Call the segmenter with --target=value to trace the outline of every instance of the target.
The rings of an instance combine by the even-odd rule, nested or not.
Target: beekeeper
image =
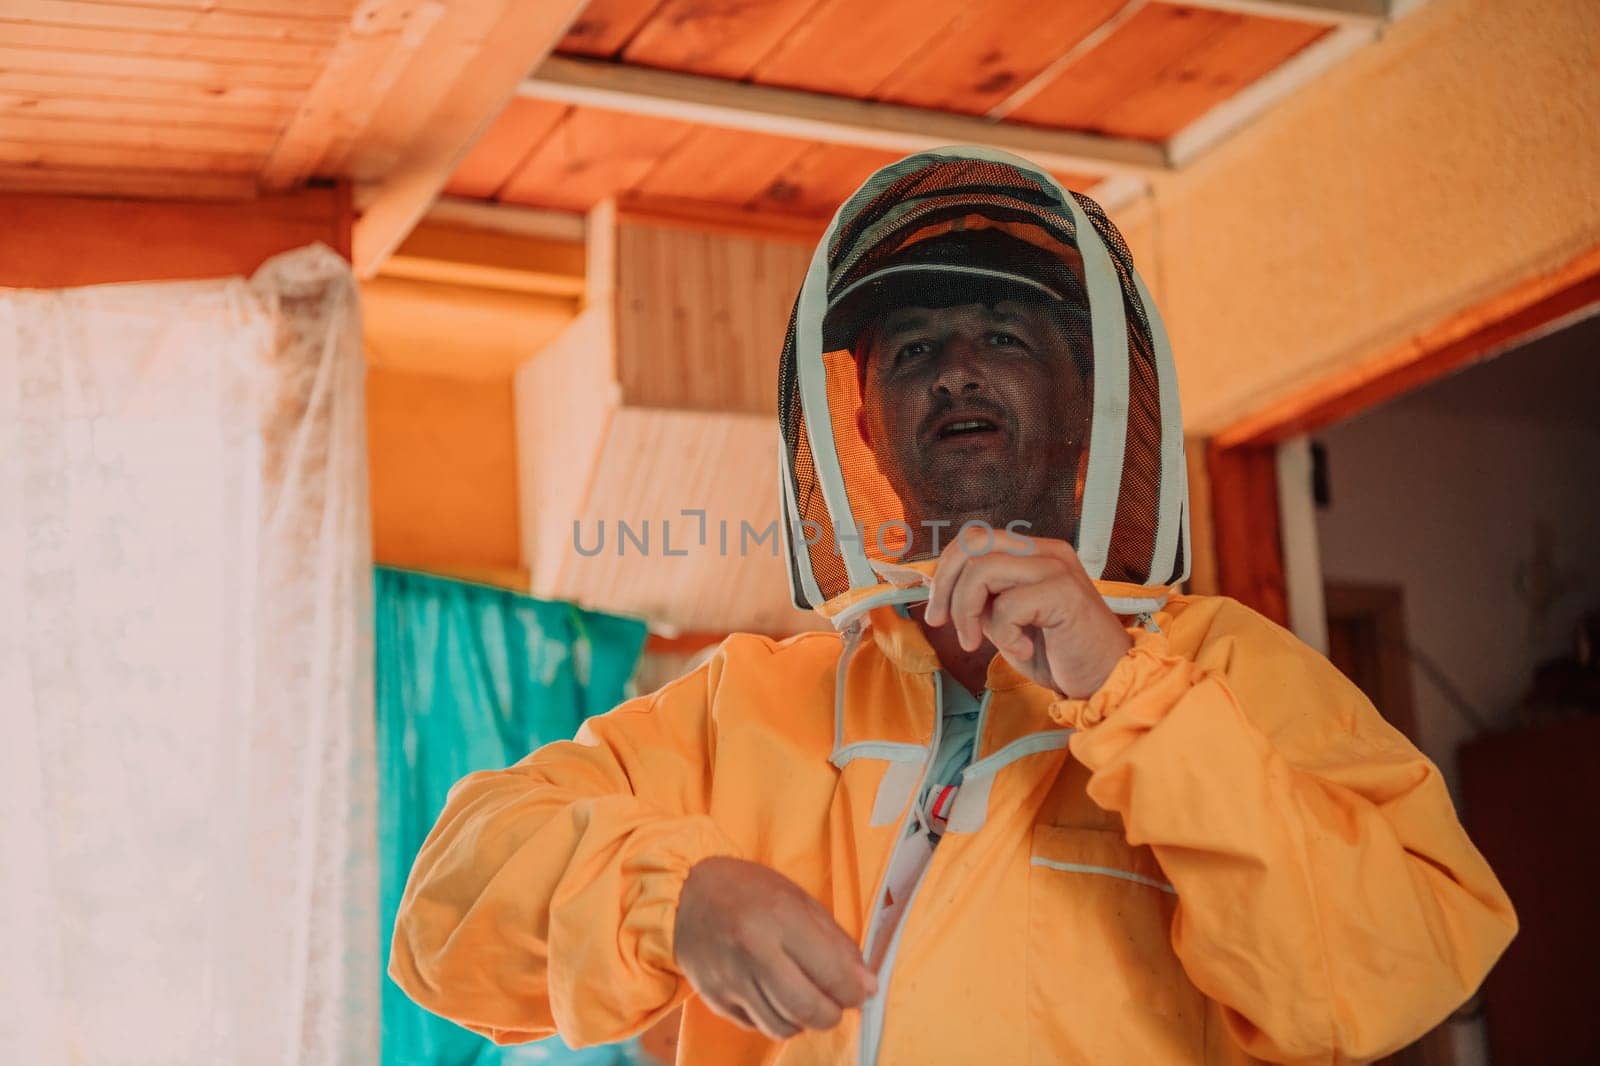
[[[780,371],[780,487],[795,603],[829,617],[837,630],[780,641],[736,634],[691,675],[585,723],[575,742],[547,745],[508,770],[474,774],[458,785],[417,860],[399,912],[390,973],[420,1004],[503,1043],[560,1034],[574,1046],[620,1040],[684,1005],[680,1062],[913,1064],[1337,1062],[1375,1058],[1413,1041],[1470,996],[1517,929],[1510,902],[1458,823],[1438,771],[1332,667],[1286,632],[1230,599],[1176,594],[1188,571],[1187,493],[1174,370],[1163,326],[1119,235],[1097,206],[1019,158],[955,147],[913,155],[878,172],[842,206],[817,249],[791,318]]]

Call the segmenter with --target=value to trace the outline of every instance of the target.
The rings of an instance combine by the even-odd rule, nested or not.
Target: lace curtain
[[[313,1066],[377,1062],[379,989],[370,617],[370,568],[359,312],[351,273],[335,253],[318,245],[272,259],[250,280],[105,286],[63,291],[0,291],[0,798],[0,1063],[75,1066]]]

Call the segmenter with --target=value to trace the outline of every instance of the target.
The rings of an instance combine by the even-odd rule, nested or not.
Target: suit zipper
[[[884,1009],[897,947],[907,923],[918,892],[937,853],[936,849],[914,882],[884,956],[878,976],[878,990],[875,996],[863,1005],[859,1038],[858,1059],[859,1066],[875,1066],[882,1033]],[[911,838],[910,830],[916,819],[922,791],[937,755],[942,734],[943,713],[942,678],[938,672],[933,674],[935,698],[935,725],[931,745],[911,798],[911,804],[901,824],[882,879],[878,885],[868,923],[864,947],[870,953],[875,940],[888,882],[900,851]]]

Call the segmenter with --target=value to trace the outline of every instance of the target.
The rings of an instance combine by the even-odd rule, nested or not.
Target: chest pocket
[[[1033,831],[1029,870],[1028,1016],[1033,1035],[1029,1042],[1043,1061],[1186,1063],[1202,1061],[1205,998],[1190,983],[1171,947],[1171,927],[1178,900],[1149,848],[1130,846],[1119,831],[1039,825]]]

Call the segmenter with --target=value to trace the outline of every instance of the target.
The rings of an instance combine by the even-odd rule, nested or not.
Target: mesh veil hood
[[[1063,189],[1050,175],[1022,158],[984,148],[952,147],[918,153],[878,170],[840,207],[816,249],[789,320],[779,375],[780,487],[785,517],[782,540],[795,606],[819,611],[841,628],[873,606],[926,598],[912,565],[934,557],[907,536],[914,519],[856,426],[861,399],[854,355],[829,333],[829,306],[916,242],[954,230],[995,228],[1061,260],[1081,282],[1087,315],[1071,342],[1089,356],[1079,403],[1061,414],[1058,429],[1071,460],[1050,459],[1058,496],[1073,513],[1075,547],[1091,577],[1116,584],[1107,601],[1122,615],[1153,609],[1189,571],[1187,485],[1175,372],[1164,328],[1120,234],[1092,199]]]

